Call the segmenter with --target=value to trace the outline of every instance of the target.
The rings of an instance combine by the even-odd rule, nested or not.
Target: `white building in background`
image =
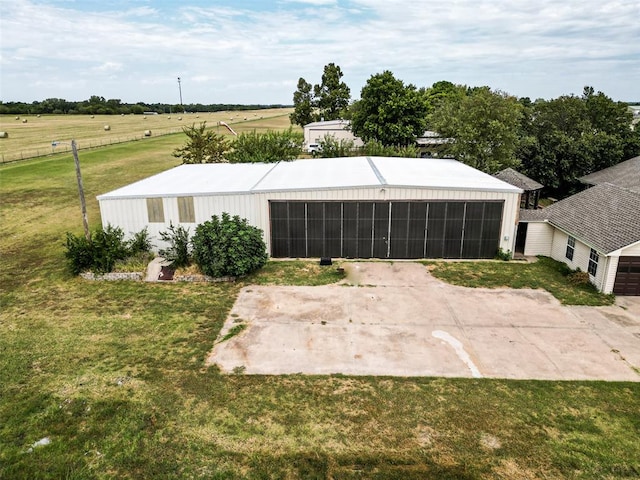
[[[304,149],[308,151],[312,145],[319,145],[326,135],[332,136],[336,141],[345,140],[353,141],[355,147],[360,147],[364,145],[363,141],[349,130],[350,121],[338,119],[337,120],[314,122],[304,126]]]

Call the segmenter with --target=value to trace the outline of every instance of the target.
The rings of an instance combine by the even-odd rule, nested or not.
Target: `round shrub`
[[[214,215],[212,219],[197,226],[192,240],[193,250],[193,258],[204,274],[214,277],[246,275],[262,267],[267,260],[266,246],[262,237],[262,230],[249,224],[246,219],[242,219],[238,216],[231,217],[228,213],[222,213],[220,218]]]

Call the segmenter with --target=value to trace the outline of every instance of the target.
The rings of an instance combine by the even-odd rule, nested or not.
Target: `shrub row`
[[[170,224],[168,231],[160,233],[160,237],[168,246],[158,251],[160,255],[171,262],[174,268],[186,267],[194,261],[205,275],[212,277],[242,276],[261,268],[267,260],[266,246],[262,237],[262,230],[249,224],[247,220],[236,216],[231,217],[228,213],[224,213],[219,217],[214,215],[211,219],[197,226],[194,236],[190,240],[188,229]],[[76,275],[87,270],[100,274],[111,272],[117,262],[138,255],[142,252],[150,252],[152,247],[147,230],[136,233],[131,240],[125,242],[123,230],[109,225],[103,229],[98,227],[90,240],[67,233],[65,255],[68,260],[71,271]]]
[[[89,240],[83,236],[76,236],[71,233],[67,232],[66,237],[66,249],[65,256],[68,261],[70,270],[76,275],[85,271],[91,271],[95,273],[102,274],[112,271],[117,261],[136,256],[142,253],[149,253],[152,247],[149,235],[146,228],[134,234],[132,240],[124,241],[124,232],[119,228],[108,225],[104,228],[100,227],[96,229]]]

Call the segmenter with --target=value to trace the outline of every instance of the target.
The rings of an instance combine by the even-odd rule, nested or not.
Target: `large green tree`
[[[488,173],[494,173],[504,168],[518,165],[516,151],[519,144],[519,130],[522,113],[522,106],[516,98],[500,92],[494,92],[488,86],[469,89],[465,95],[455,94],[444,96],[437,101],[429,118],[429,127],[445,137],[453,139],[448,151],[461,162]]]
[[[187,143],[173,152],[173,156],[182,159],[183,164],[214,163],[223,162],[225,159],[225,154],[229,147],[227,140],[224,136],[218,134],[212,130],[206,130],[206,122],[201,122],[197,128],[194,123],[189,127],[183,127],[183,131],[187,137]]]
[[[348,107],[350,99],[350,90],[346,83],[341,81],[343,74],[339,66],[332,63],[325,65],[320,84],[314,85],[314,92],[317,109],[317,117],[326,121],[340,119]]]
[[[351,126],[353,133],[361,138],[366,142],[374,140],[386,146],[393,145],[404,146],[413,144],[417,136],[421,135],[425,131],[427,108],[423,95],[412,84],[405,85],[403,81],[395,78],[391,71],[385,72],[371,76],[361,91],[361,99],[353,105],[351,116]]]
[[[298,79],[297,89],[293,95],[294,110],[290,115],[290,120],[292,124],[303,126],[311,123],[314,119],[314,112],[315,104],[312,91],[312,85],[303,78],[302,77]]]
[[[303,78],[298,79],[297,89],[294,93],[293,97],[294,111],[290,116],[291,123],[303,126],[314,121],[323,120],[333,120],[342,118],[346,115],[350,100],[350,89],[342,80],[343,74],[339,66],[332,63],[325,65],[320,83],[313,86]]]
[[[582,176],[613,165],[640,154],[640,130],[631,128],[632,115],[628,111],[627,104],[614,101],[601,92],[595,93],[592,87],[586,87],[582,97],[573,96],[563,96],[550,100],[538,100],[526,106],[519,154],[524,172],[546,186],[549,193],[561,198],[571,194],[582,187],[577,179]]]

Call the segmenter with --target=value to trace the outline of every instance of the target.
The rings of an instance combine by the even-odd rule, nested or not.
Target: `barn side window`
[[[569,236],[567,242],[565,257],[570,260],[573,260],[575,247],[575,238],[571,236]]]
[[[599,260],[599,256],[596,250],[592,249],[590,251],[590,256],[589,260],[588,269],[589,274],[595,277],[597,272],[598,264]]]
[[[147,206],[148,219],[149,223],[164,223],[164,217],[163,198],[146,198]]]
[[[179,222],[182,223],[195,223],[194,201],[193,197],[178,197],[177,202],[178,200]]]

